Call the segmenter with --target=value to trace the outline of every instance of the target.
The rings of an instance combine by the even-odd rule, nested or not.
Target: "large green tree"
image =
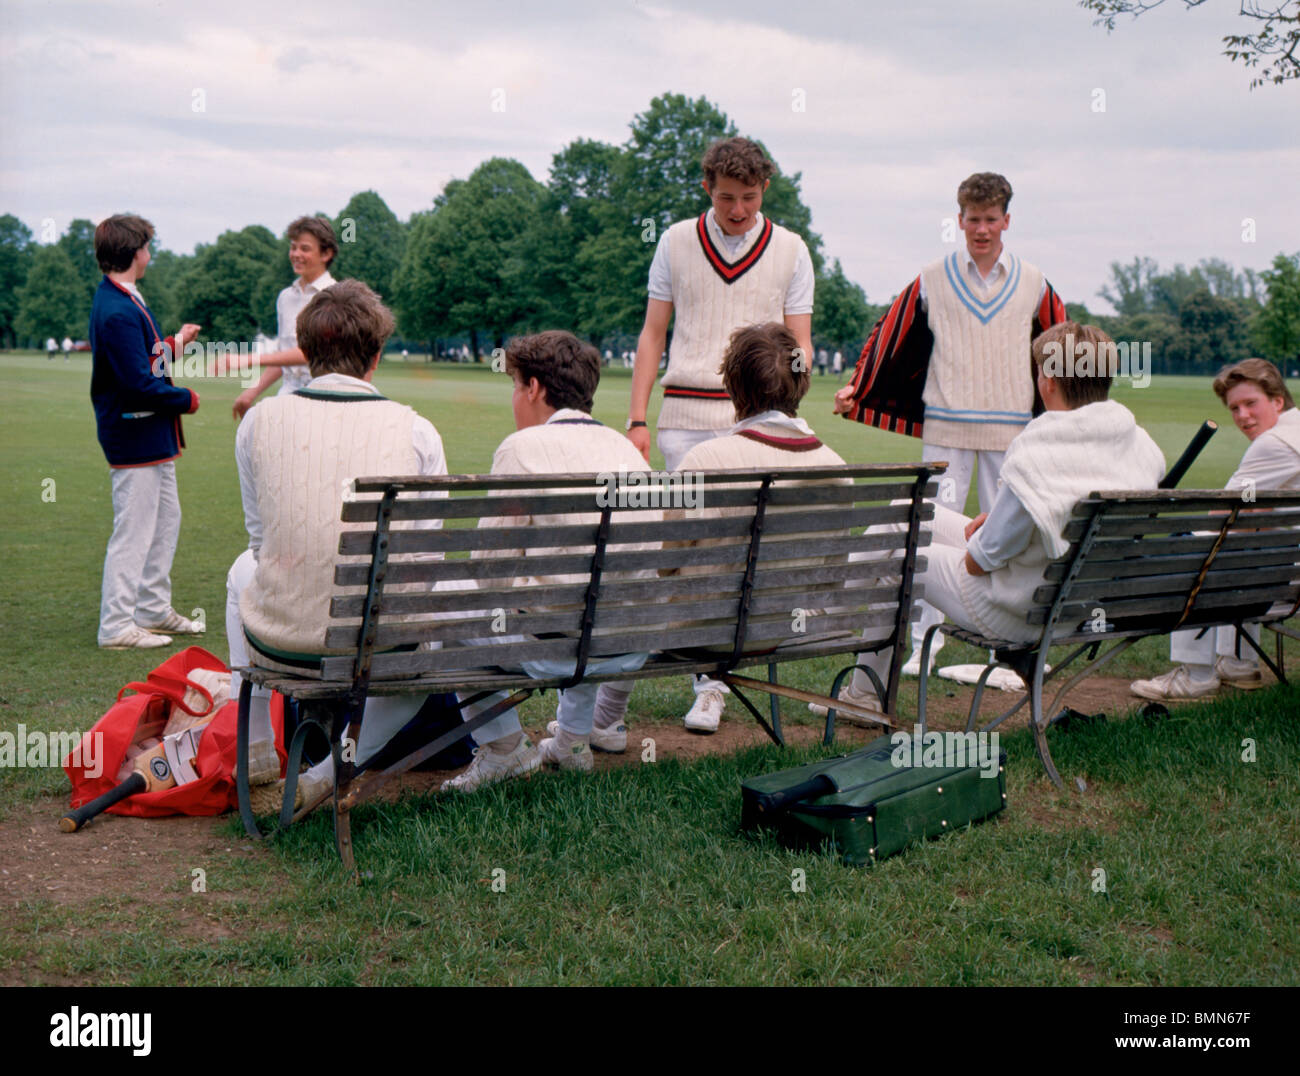
[[[251,340],[261,328],[272,335],[275,331],[273,304],[270,314],[254,305],[254,292],[262,278],[279,263],[287,263],[285,252],[269,230],[258,224],[237,231],[225,231],[213,244],[200,246],[179,284],[178,293],[186,319],[203,325],[203,337],[209,340],[234,342]]]
[[[817,279],[812,329],[814,346],[843,351],[850,365],[874,323],[885,310],[869,304],[862,288],[844,275],[839,259],[835,259],[830,271]]]
[[[414,219],[405,254],[397,274],[395,292],[404,332],[425,337],[467,332],[476,355],[481,350],[480,332],[497,344],[509,333],[532,327],[529,323],[536,301],[525,251],[525,237],[531,218],[541,207],[545,190],[518,161],[496,157],[481,164],[465,181],[451,181],[435,201],[435,212]]]
[[[15,322],[16,335],[40,345],[50,336],[60,340],[65,336],[84,338],[88,329],[89,303],[85,295],[85,287],[71,259],[61,245],[39,246],[32,259],[25,283],[17,292],[18,307]]]
[[[363,191],[353,195],[333,222],[339,245],[339,252],[330,271],[335,278],[354,278],[363,281],[382,296],[391,296],[394,273],[401,262],[407,231],[382,198],[375,191]]]
[[[32,231],[21,221],[11,214],[0,215],[0,346],[16,347],[17,340],[15,325],[19,305],[18,292],[26,280],[34,252]]]
[[[1289,256],[1280,254],[1275,257],[1271,268],[1259,274],[1267,289],[1267,300],[1253,323],[1251,336],[1254,343],[1264,356],[1279,364],[1294,364],[1300,356],[1300,253]]]

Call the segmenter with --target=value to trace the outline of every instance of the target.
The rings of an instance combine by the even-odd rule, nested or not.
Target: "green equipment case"
[[[885,736],[850,754],[748,779],[742,783],[742,828],[773,828],[782,842],[798,846],[817,845],[829,841],[847,865],[863,865],[896,853],[915,841],[944,834],[995,815],[1006,807],[1004,752],[998,751],[996,774],[975,764],[954,766],[913,765],[910,748],[899,749]]]

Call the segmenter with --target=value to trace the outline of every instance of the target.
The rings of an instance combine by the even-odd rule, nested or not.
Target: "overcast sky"
[[[1241,267],[1265,268],[1276,253],[1300,251],[1300,83],[1248,90],[1249,72],[1220,55],[1222,35],[1254,24],[1237,17],[1237,0],[1215,0],[1189,12],[1176,0],[1107,34],[1072,0],[825,2],[792,0],[672,3],[382,0],[285,4],[254,0],[39,2],[0,0],[0,211],[16,214],[42,239],[42,230],[130,209],[153,220],[162,246],[183,253],[229,229],[260,222],[278,235],[301,212],[338,212],[354,192],[374,188],[401,219],[427,206],[449,178],[466,176],[488,156],[513,156],[544,182],[552,154],[577,137],[623,143],[633,116],[664,91],[707,96],[745,133],[762,138],[786,173],[802,172],[802,193],[829,259],[837,257],[873,302],[884,302],[927,262],[945,254],[943,219],[955,215],[955,186],[972,171],[1002,171],[1015,189],[1007,246],[1041,266],[1065,298],[1106,310],[1096,295],[1112,261],[1150,255],[1164,267],[1215,256]],[[1254,220],[1255,242],[1242,241],[1246,218]]]

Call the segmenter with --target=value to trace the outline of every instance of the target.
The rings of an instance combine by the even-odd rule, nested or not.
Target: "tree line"
[[[483,162],[466,179],[452,179],[427,209],[402,222],[375,191],[358,192],[331,219],[340,243],[332,275],[362,279],[385,298],[397,315],[399,342],[437,354],[447,343],[465,341],[477,356],[515,333],[566,327],[602,348],[632,348],[645,312],[645,281],[658,238],[671,223],[707,209],[698,162],[710,142],[740,133],[726,115],[706,99],[667,94],[634,117],[623,145],[576,139],[553,156],[548,181],[539,183],[519,161],[498,157]],[[1112,280],[1099,293],[1120,313],[1108,318],[1071,303],[1072,313],[1105,327],[1117,340],[1151,341],[1155,372],[1205,372],[1253,352],[1287,363],[1300,355],[1300,256],[1277,255],[1271,270],[1239,272],[1217,259],[1162,274],[1149,258],[1111,266]],[[252,224],[183,255],[157,247],[141,289],[164,327],[198,321],[207,340],[240,341],[275,332],[275,297],[292,279],[287,240]],[[15,216],[0,216],[0,344],[40,344],[46,337],[84,336],[93,292],[101,276],[93,255],[93,222],[75,219],[57,240],[42,246]],[[762,203],[765,214],[804,237],[817,273],[813,346],[842,351],[850,364],[885,305],[873,305],[835,259],[829,265],[800,192],[801,173],[785,173],[778,164]]]

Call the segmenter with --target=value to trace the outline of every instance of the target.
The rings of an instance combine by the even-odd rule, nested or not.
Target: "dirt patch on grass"
[[[229,834],[226,818],[186,818],[138,819],[105,814],[76,834],[62,834],[56,823],[68,803],[65,797],[44,797],[31,803],[13,805],[0,825],[0,913],[11,920],[33,902],[59,907],[85,905],[107,896],[124,903],[179,904],[192,892],[193,870],[261,854],[257,842]],[[655,759],[693,760],[708,755],[726,754],[769,742],[765,733],[739,707],[733,706],[714,735],[697,735],[678,724],[634,723],[629,728],[628,749],[623,755],[594,753],[598,770],[642,764],[647,740],[654,740]],[[1116,815],[1137,805],[1113,790],[1092,785],[1081,795],[1068,774],[1065,792],[1043,781],[1034,781],[1015,795],[1015,819],[1053,831],[1081,825],[1114,831]],[[1134,705],[1125,680],[1096,677],[1077,688],[1068,701],[1083,712],[1123,713]],[[945,682],[945,691],[933,691],[929,710],[934,728],[963,728],[972,689]],[[379,799],[433,793],[450,773],[409,773],[381,792]],[[182,914],[177,929],[210,938],[225,931],[211,899],[201,920]],[[853,750],[881,733],[837,722],[836,743]],[[788,743],[806,745],[821,739],[821,725],[785,725]],[[992,717],[1016,698],[1007,692],[989,691],[982,711]],[[546,733],[542,727],[528,728],[535,741]],[[1025,717],[1017,715],[1007,727],[1020,727]]]

